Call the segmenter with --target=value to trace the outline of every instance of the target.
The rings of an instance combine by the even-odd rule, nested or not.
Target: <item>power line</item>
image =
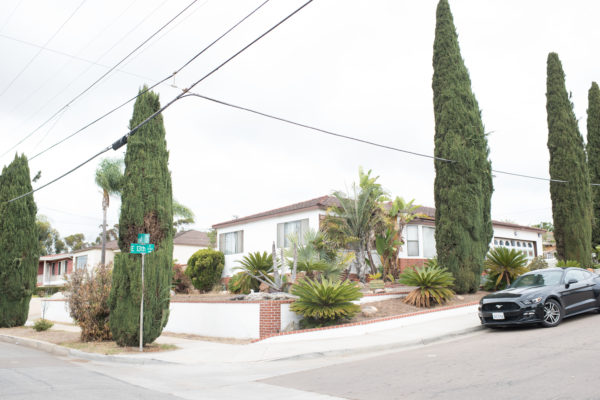
[[[4,156],[15,148],[45,125],[51,120],[60,112],[69,106],[87,92],[110,73],[115,69],[129,57],[146,43],[149,41],[194,4],[199,0],[191,0],[193,1],[160,28],[128,54],[85,89],[77,95],[57,111],[49,118],[16,144],[1,155],[0,156]]]
[[[12,86],[16,81],[27,69],[35,60],[40,55],[44,48],[38,50],[38,51],[29,61],[10,82],[0,93],[1,98]],[[79,5],[61,25],[49,39],[45,43],[43,46],[45,48],[58,34],[64,27],[72,18],[83,5],[87,0],[83,0]]]
[[[189,92],[189,89],[183,89],[183,97],[187,97],[192,96],[201,98],[218,104],[259,115],[269,118],[318,132],[340,138],[374,146],[417,156],[436,160],[444,162],[457,163],[457,161],[416,152],[370,141],[338,133],[287,119],[245,107],[236,105],[196,93]],[[568,181],[557,179],[539,177],[517,173],[492,169],[492,173],[502,174],[519,177],[538,180],[561,183],[568,183]],[[600,186],[598,183],[589,183],[593,186]]]
[[[184,97],[187,92],[209,77],[249,48],[274,30],[299,12],[314,0],[309,0],[252,41],[195,82],[182,92],[131,130],[126,134],[112,144],[57,178],[35,189],[7,201],[9,203],[34,193],[52,184],[70,174],[84,165],[111,149],[116,150],[126,144],[129,138],[133,135],[141,128],[152,120],[177,101]]]
[[[170,79],[185,68],[224,37],[232,31],[267,4],[271,0],[264,0],[262,3],[243,18],[237,22],[228,29],[185,63],[174,72],[156,83],[145,90],[109,111],[93,121],[87,124],[70,135],[64,138],[28,159],[31,160],[59,145],[83,131],[131,102],[141,95]]]
[[[15,6],[11,11],[6,19],[0,28],[0,32],[2,32],[13,16],[16,11],[19,7],[23,1],[24,0],[19,0],[17,4]]]
[[[107,69],[111,67],[109,65],[103,64],[81,57],[74,55],[58,50],[41,46],[34,43],[30,42],[3,34],[0,33],[0,38],[2,38],[16,42],[47,51],[48,52],[56,54],[93,65]],[[120,69],[116,69],[115,71],[130,75],[136,77],[148,80],[153,80],[153,79]],[[30,95],[24,100],[26,100],[32,96]],[[32,94],[38,91],[36,89]],[[14,107],[17,108],[18,106]]]
[[[58,72],[63,70],[69,62],[68,60],[52,74],[50,79],[44,80],[42,84],[32,91],[23,99],[17,104],[12,107],[11,112],[19,108],[42,89],[59,76]],[[89,47],[123,16],[137,0],[132,0],[118,16],[110,23],[106,26],[92,39],[85,44],[78,50],[78,54]],[[82,74],[81,74],[69,83],[66,88],[62,90],[43,105],[27,117],[26,120],[31,119],[48,106],[57,96],[61,94],[73,83],[80,78]],[[111,50],[126,37],[129,35],[130,31],[117,42],[112,47],[99,57],[96,60],[96,62],[106,55]],[[19,39],[15,39],[5,35],[4,37],[24,43],[30,44]],[[46,48],[45,51],[53,51],[53,50]],[[89,71],[88,67],[85,72]],[[58,52],[61,53],[66,55],[66,53]]]

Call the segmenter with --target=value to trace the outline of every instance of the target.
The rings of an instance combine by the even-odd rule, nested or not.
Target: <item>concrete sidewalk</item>
[[[477,305],[461,307],[432,312],[374,323],[276,336],[252,343],[244,344],[232,344],[200,340],[193,340],[164,335],[157,339],[157,343],[175,344],[179,349],[174,351],[105,356],[72,350],[66,354],[80,358],[140,364],[155,363],[195,364],[201,362],[233,363],[301,359],[314,358],[324,356],[349,355],[390,350],[425,344],[476,331],[482,329],[477,314]],[[52,348],[51,352],[58,352],[65,348],[55,349],[58,345],[40,346],[40,342],[21,338],[17,342],[36,348]],[[78,326],[56,323],[52,329],[75,332],[80,330]]]
[[[211,341],[193,340],[164,335],[156,339],[158,343],[175,344],[180,349],[172,351],[108,356],[71,351],[70,355],[81,358],[139,364],[155,363],[196,364],[202,362],[233,363],[301,359],[314,358],[324,356],[349,355],[390,350],[424,344],[476,331],[482,329],[477,314],[477,306],[474,305],[432,312],[374,323],[276,336],[253,343],[243,344],[230,344]],[[52,330],[79,331],[78,326],[56,323]],[[31,347],[41,348],[37,343],[30,343]],[[26,344],[27,340],[21,339],[20,344]]]

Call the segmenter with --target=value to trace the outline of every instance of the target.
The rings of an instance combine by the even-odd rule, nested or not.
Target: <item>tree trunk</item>
[[[102,235],[101,242],[102,240],[101,261],[101,265],[105,266],[106,244],[106,238],[107,216],[108,200],[108,196],[106,193],[103,197],[102,205],[103,209],[103,218],[102,231]]]
[[[365,247],[363,243],[360,243],[358,249],[357,253],[358,269],[358,275],[361,282],[365,282],[366,280],[366,276],[367,268],[365,260]]]

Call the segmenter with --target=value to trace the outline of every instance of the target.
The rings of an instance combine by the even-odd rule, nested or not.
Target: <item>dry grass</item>
[[[2,334],[38,340],[91,353],[111,355],[133,353],[139,353],[139,347],[120,347],[113,341],[80,342],[80,333],[76,332],[70,332],[51,329],[46,331],[38,332],[29,327],[16,327],[14,328],[4,328],[0,329],[0,334]],[[171,344],[163,344],[154,343],[144,346],[144,352],[158,352],[175,350],[179,347]]]

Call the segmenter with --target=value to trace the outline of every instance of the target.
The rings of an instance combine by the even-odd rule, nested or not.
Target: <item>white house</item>
[[[424,217],[414,219],[405,229],[403,233],[405,244],[402,248],[399,256],[400,268],[403,269],[407,266],[415,265],[420,266],[428,259],[435,257],[436,253],[435,236],[435,209],[430,207],[421,207],[416,211]],[[490,248],[499,247],[506,247],[523,252],[529,260],[543,255],[543,235],[546,231],[542,229],[505,222],[492,220],[493,238],[490,244]]]
[[[252,252],[270,252],[274,241],[278,248],[288,246],[287,237],[290,233],[302,233],[309,229],[318,230],[328,208],[338,203],[334,196],[323,196],[314,199],[212,225],[217,231],[218,247],[225,255],[224,277],[233,275],[233,269],[239,265],[235,262]],[[404,244],[399,255],[400,269],[413,265],[421,266],[428,259],[436,256],[435,235],[435,208],[422,207],[416,212],[425,215],[410,222],[403,232]],[[494,236],[490,247],[503,246],[520,250],[530,259],[543,254],[542,237],[544,230],[505,222],[493,221]]]
[[[301,235],[309,229],[315,230],[319,229],[321,219],[325,216],[328,207],[335,204],[335,199],[331,196],[324,196],[284,207],[213,225],[213,229],[217,230],[218,247],[225,255],[225,265],[223,273],[224,277],[233,275],[233,270],[237,265],[236,261],[251,253],[259,251],[266,251],[270,254],[273,241],[278,248],[288,246],[287,238],[289,234],[294,233]]]

